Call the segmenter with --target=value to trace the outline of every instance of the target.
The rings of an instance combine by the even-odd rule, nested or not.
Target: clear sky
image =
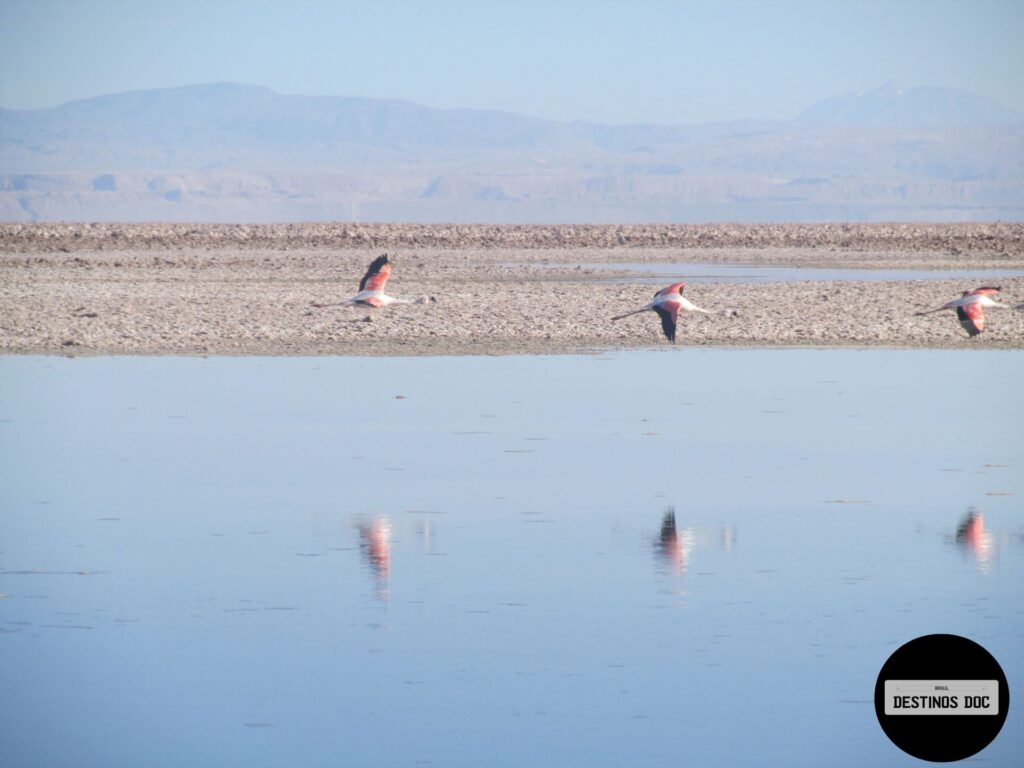
[[[1024,105],[1024,0],[703,0],[239,0],[0,0],[0,107],[38,108],[112,92],[224,81],[265,85],[281,93],[398,98],[433,107],[499,109],[550,119],[610,122],[690,123],[743,118],[789,119],[816,100],[893,81],[905,86],[938,85],[968,89],[1020,110]]]

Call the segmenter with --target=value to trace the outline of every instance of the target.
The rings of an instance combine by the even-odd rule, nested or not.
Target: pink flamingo
[[[985,308],[999,308],[1010,309],[1010,306],[995,301],[991,296],[996,295],[1000,292],[1001,288],[997,287],[980,287],[971,291],[964,291],[960,298],[947,302],[938,308],[916,313],[916,317],[955,308],[960,325],[966,330],[970,337],[976,337],[984,331],[985,325]]]
[[[422,297],[416,300],[395,298],[385,294],[384,289],[392,270],[392,265],[386,253],[373,260],[359,284],[359,292],[350,298],[340,302],[326,304],[313,302],[313,306],[317,307],[365,305],[376,308],[385,307],[394,303],[425,303],[433,298]]]
[[[652,301],[640,309],[611,318],[613,322],[635,314],[650,310],[656,312],[660,317],[663,332],[669,342],[675,342],[677,324],[680,311],[716,314],[709,311],[696,306],[681,295],[686,283],[680,282],[668,286],[656,292]],[[727,314],[724,310],[717,314],[722,315]]]

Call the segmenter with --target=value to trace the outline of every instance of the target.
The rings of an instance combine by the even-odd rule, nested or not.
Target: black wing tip
[[[660,317],[663,333],[669,342],[675,343],[676,333],[676,323],[670,312],[660,307],[654,307],[654,309]]]
[[[372,261],[368,267],[363,277],[360,281],[359,286],[360,291],[364,290],[366,284],[370,277],[380,271],[382,267],[391,263],[388,254],[384,253]]]
[[[957,316],[960,323],[964,330],[968,333],[969,337],[975,337],[979,335],[983,332],[983,328],[979,328],[975,322],[974,319],[967,315],[963,307],[957,307]]]

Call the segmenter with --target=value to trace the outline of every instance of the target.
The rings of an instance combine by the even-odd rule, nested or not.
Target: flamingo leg
[[[626,317],[641,313],[652,309],[652,307],[648,306],[637,310],[625,313],[625,314],[610,318],[613,321],[619,320]]]

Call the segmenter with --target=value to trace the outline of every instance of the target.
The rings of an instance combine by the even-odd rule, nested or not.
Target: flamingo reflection
[[[956,543],[966,552],[972,555],[983,570],[987,570],[991,559],[994,553],[994,538],[991,533],[985,530],[984,519],[982,513],[976,509],[970,508],[956,529]]]
[[[694,545],[694,534],[690,528],[680,530],[677,526],[674,507],[670,507],[665,512],[663,516],[659,535],[655,542],[655,551],[660,561],[667,565],[670,570],[679,575],[685,571]]]
[[[655,559],[658,565],[673,577],[674,586],[672,591],[679,595],[685,594],[682,583],[684,575],[690,566],[692,557],[697,549],[718,548],[729,554],[735,549],[738,536],[736,527],[731,524],[724,525],[716,531],[689,527],[681,528],[677,523],[674,505],[670,506],[663,512],[660,528],[653,541]]]
[[[376,596],[383,601],[387,602],[389,595],[390,546],[392,528],[390,521],[382,517],[378,517],[369,522],[358,523],[358,528],[360,539],[360,549],[374,579]]]

